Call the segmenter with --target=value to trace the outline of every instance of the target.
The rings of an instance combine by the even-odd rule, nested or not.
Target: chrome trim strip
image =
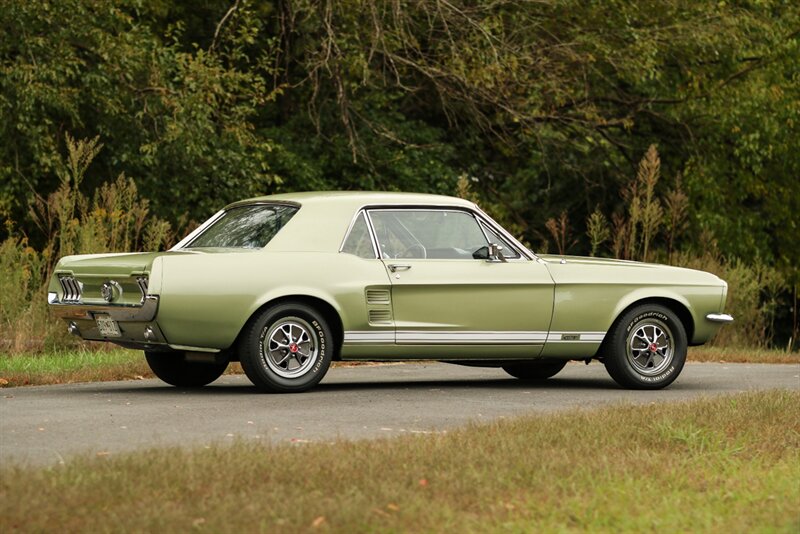
[[[363,258],[366,259],[378,259],[378,253],[374,234],[370,226],[370,223],[367,219],[365,209],[359,209],[351,221],[338,250],[339,253],[342,253],[346,242],[349,237],[352,230],[361,215],[364,215],[365,224],[367,225],[368,232],[370,236],[374,257],[375,258]]]
[[[344,343],[368,343],[383,344],[388,343],[393,344],[395,340],[395,335],[394,331],[349,331],[344,333]]]
[[[479,207],[474,203],[473,208],[487,224],[492,229],[511,244],[516,247],[517,247],[522,256],[530,260],[539,260],[538,256],[527,248],[518,240],[495,221]]]
[[[75,304],[56,301],[50,303],[54,316],[67,320],[94,320],[94,314],[105,314],[117,321],[148,322],[153,320],[157,312],[159,297],[154,295],[148,295],[141,306],[119,305],[87,304]]]
[[[482,233],[487,241],[491,245],[492,241],[489,237],[487,232],[492,231],[487,222],[474,213],[473,212],[473,216],[477,220]],[[515,254],[516,257],[507,257],[503,256],[506,261],[513,261],[524,260],[526,259],[520,251],[516,249],[513,245],[508,245]],[[499,243],[494,243],[502,247],[503,246]],[[499,261],[490,259],[486,261]],[[498,236],[502,238],[498,233]]]
[[[136,278],[139,289],[141,293],[141,298],[140,303],[143,304],[148,293],[148,289],[149,283],[147,276],[137,276]]]
[[[225,213],[225,208],[217,212],[176,244],[169,250],[174,251],[179,250],[183,248],[191,242],[209,226],[215,222]]]
[[[368,210],[367,209],[363,209],[360,211],[364,213],[364,217],[366,222],[373,246],[373,250],[377,259],[381,259],[382,256],[376,233]]]
[[[554,343],[561,344],[598,344],[602,342],[607,332],[581,332],[573,331],[561,332],[531,331],[429,331],[399,330],[395,333],[390,331],[349,331],[344,334],[344,343],[394,343],[396,338],[396,344],[489,344],[493,345],[534,344]]]
[[[489,344],[534,344],[545,343],[547,332],[504,331],[397,331],[397,344],[406,343],[446,344],[450,343]]]
[[[180,345],[170,344],[166,344],[171,348],[175,350],[184,351],[198,352],[209,353],[218,353],[222,351],[219,349],[203,347],[199,347]]]
[[[573,331],[552,331],[548,333],[547,343],[601,343],[605,337],[606,332],[595,332]]]
[[[713,313],[705,315],[708,321],[720,323],[727,324],[734,322],[734,318],[728,314]]]
[[[365,206],[360,209],[366,211],[368,223],[380,259],[393,259],[385,258],[381,252],[377,237],[374,230],[370,212],[377,211],[446,211],[467,213],[473,217],[480,226],[481,222],[501,236],[512,246],[517,248],[518,258],[507,258],[509,262],[531,260],[538,259],[516,239],[475,205],[471,207],[464,206],[430,205],[402,204],[398,205],[387,205]],[[476,261],[467,258],[455,261]]]

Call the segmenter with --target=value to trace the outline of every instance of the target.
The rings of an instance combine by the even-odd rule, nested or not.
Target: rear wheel
[[[227,361],[218,362],[188,361],[183,353],[158,352],[145,351],[145,356],[149,367],[158,378],[167,383],[174,386],[188,388],[195,388],[204,386],[214,381],[223,374],[228,365]]]
[[[655,304],[644,304],[629,310],[614,325],[601,350],[601,356],[609,374],[621,386],[633,389],[661,389],[672,383],[679,375],[685,363],[688,343],[685,328],[674,312],[663,306]]]
[[[315,386],[324,376],[329,368],[333,352],[333,337],[327,322],[321,314],[309,306],[299,303],[285,303],[267,309],[259,313],[249,322],[241,339],[239,349],[241,365],[249,379],[262,390],[277,392],[303,392]]]
[[[514,364],[503,366],[503,369],[510,375],[523,380],[533,381],[538,380],[545,380],[555,375],[563,369],[568,361],[565,360],[541,360]]]

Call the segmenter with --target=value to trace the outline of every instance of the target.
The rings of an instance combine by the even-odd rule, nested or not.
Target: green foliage
[[[714,235],[724,256],[775,267],[792,286],[799,282],[800,182],[800,4],[787,0],[720,2],[713,0],[559,0],[554,2],[395,0],[208,0],[200,3],[186,0],[5,0],[0,19],[0,216],[16,220],[31,244],[43,249],[49,234],[36,232],[27,206],[61,188],[64,170],[63,132],[105,144],[85,174],[82,190],[95,191],[110,176],[132,176],[152,213],[175,224],[185,212],[190,220],[201,220],[229,201],[258,194],[311,189],[368,189],[455,193],[460,175],[469,177],[472,191],[491,214],[526,241],[545,247],[555,228],[560,252],[598,252],[597,230],[583,226],[592,210],[611,215],[608,246],[619,256],[653,259],[703,247],[702,235]],[[642,185],[638,193],[642,206],[627,205],[619,195],[649,145],[661,147],[660,172],[669,179]],[[156,242],[167,232],[162,229],[139,229]],[[788,322],[786,311],[778,310],[778,321]]]
[[[587,234],[590,239],[591,247],[590,256],[596,256],[599,250],[600,246],[610,238],[610,233],[607,220],[598,207],[589,217],[587,221]]]
[[[654,260],[713,273],[726,281],[729,286],[726,311],[735,317],[735,323],[721,330],[712,342],[718,346],[730,346],[770,347],[775,335],[775,320],[788,287],[787,277],[773,265],[769,265],[759,258],[745,260],[733,257],[726,258],[710,231],[705,231],[700,237],[701,249],[690,246],[684,252],[675,252],[675,246],[687,227],[686,218],[690,198],[683,192],[680,175],[676,178],[674,187],[665,193],[663,205],[655,193],[660,177],[660,158],[655,146],[651,145],[640,162],[637,174],[620,192],[625,201],[626,213],[612,214],[613,235],[606,218],[598,208],[586,219],[587,232],[592,246],[592,256],[600,250],[599,246],[612,236],[610,250],[614,257],[642,261]],[[568,223],[563,214],[560,221],[549,220],[547,225],[558,247],[568,231]],[[793,334],[789,342],[790,351],[798,339]]]
[[[114,182],[101,184],[91,199],[81,192],[80,187],[90,166],[102,147],[97,138],[89,140],[76,140],[66,134],[67,157],[56,165],[61,182],[58,189],[46,198],[36,197],[30,209],[31,216],[46,237],[45,244],[39,251],[30,246],[27,237],[19,237],[13,229],[11,223],[7,223],[10,236],[0,243],[0,292],[5,296],[0,302],[0,349],[15,352],[40,349],[53,345],[68,346],[74,343],[64,335],[63,325],[48,316],[45,293],[48,279],[58,258],[67,255],[81,253],[117,252],[146,249],[159,251],[177,237],[168,221],[149,215],[149,201],[139,197],[135,183],[121,174]]]
[[[739,347],[743,346],[760,347],[770,347],[775,333],[775,320],[778,303],[781,295],[787,288],[787,284],[778,270],[765,264],[759,260],[752,265],[738,259],[728,260],[721,258],[712,239],[708,250],[700,254],[684,253],[677,255],[674,261],[676,265],[712,272],[724,279],[729,285],[726,312],[732,314],[735,318],[734,324],[722,329],[712,342],[713,346]]]
[[[30,209],[31,217],[47,237],[47,243],[44,249],[54,260],[62,256],[81,253],[120,252],[143,249],[150,250],[159,250],[175,238],[168,221],[149,215],[149,200],[140,198],[134,181],[120,174],[114,182],[104,183],[96,189],[91,201],[80,189],[90,165],[102,148],[97,138],[90,140],[74,140],[68,133],[66,137],[67,157],[60,174],[61,183],[58,189],[46,198],[37,197]]]
[[[26,238],[10,237],[0,243],[0,291],[3,297],[0,301],[0,350],[17,352],[42,348],[39,342],[35,341],[35,346],[31,346],[31,340],[39,340],[51,330],[48,324],[42,290],[47,270],[45,256],[30,247]],[[37,298],[42,300],[36,305],[32,305],[32,301]]]

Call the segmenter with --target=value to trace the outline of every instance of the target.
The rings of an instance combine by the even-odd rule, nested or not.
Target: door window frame
[[[379,259],[380,255],[377,246],[377,241],[371,222],[368,217],[365,208],[360,208],[356,213],[350,223],[339,248],[339,253],[344,253],[365,259]],[[373,257],[367,258],[349,253],[344,251],[345,246],[355,226],[362,217],[366,224],[372,247],[373,253]]]
[[[370,259],[392,260],[396,258],[385,257],[380,247],[371,217],[371,212],[382,211],[421,211],[454,212],[466,213],[472,216],[488,243],[492,242],[486,232],[487,228],[495,233],[507,243],[515,253],[517,257],[510,257],[506,259],[510,262],[531,261],[536,259],[535,255],[522,245],[502,227],[481,211],[477,211],[469,208],[457,206],[382,205],[378,206],[364,206],[357,210],[348,228],[338,252],[343,252],[344,245],[362,214],[367,224],[375,258]],[[445,260],[434,259],[434,261],[482,261],[469,258],[453,258]],[[408,259],[420,260],[423,258],[409,258]]]

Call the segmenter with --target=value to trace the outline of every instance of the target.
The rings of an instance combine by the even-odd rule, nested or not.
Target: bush
[[[679,254],[674,261],[675,265],[711,272],[728,282],[728,296],[725,311],[733,316],[736,322],[722,329],[712,341],[712,345],[721,347],[744,346],[765,348],[771,346],[774,334],[774,321],[777,305],[781,294],[788,288],[780,273],[757,259],[754,264],[748,264],[738,259],[727,261],[720,257],[713,245],[706,252],[699,256],[686,253]]]
[[[674,185],[661,196],[657,194],[660,176],[660,157],[655,146],[651,145],[639,164],[637,175],[620,193],[625,203],[625,212],[611,215],[612,224],[610,229],[608,220],[598,208],[587,219],[586,225],[593,256],[599,251],[602,244],[608,242],[612,257],[624,259],[659,262],[711,272],[726,281],[729,287],[726,310],[736,318],[734,324],[722,329],[712,342],[714,346],[730,346],[771,347],[775,333],[775,318],[779,303],[788,290],[787,278],[777,269],[766,264],[758,257],[748,263],[736,258],[726,259],[720,252],[716,241],[710,232],[701,233],[698,241],[705,247],[699,252],[692,250],[676,252],[677,243],[687,231],[689,197],[683,190],[680,176],[676,177]],[[560,224],[553,219],[547,222],[556,244],[561,251],[565,240],[558,238],[568,234],[566,215],[562,215]]]
[[[30,246],[28,237],[17,235],[11,222],[7,222],[8,238],[0,244],[0,294],[4,295],[0,303],[0,350],[10,352],[33,352],[56,346],[75,346],[79,341],[66,335],[62,323],[50,317],[46,303],[46,286],[58,258],[71,254],[149,250],[161,250],[175,240],[176,234],[167,221],[149,215],[149,200],[140,198],[134,180],[121,175],[113,182],[103,184],[90,199],[80,191],[80,185],[87,169],[102,147],[97,138],[90,140],[76,140],[66,135],[67,158],[60,167],[60,187],[46,198],[38,197],[31,207],[31,215],[44,234],[44,246],[39,252]]]

